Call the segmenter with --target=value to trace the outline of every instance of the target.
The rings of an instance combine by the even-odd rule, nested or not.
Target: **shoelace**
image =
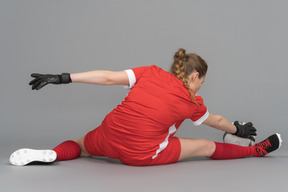
[[[272,146],[269,139],[264,140],[266,141],[262,141],[262,142],[255,145],[255,149],[262,157],[262,155],[266,155],[269,153],[264,149],[268,149],[267,148]]]

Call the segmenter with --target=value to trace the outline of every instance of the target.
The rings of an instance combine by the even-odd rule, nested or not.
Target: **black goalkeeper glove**
[[[32,90],[38,90],[47,85],[48,84],[67,84],[72,82],[69,73],[63,73],[60,75],[46,74],[42,74],[34,73],[30,75],[32,76],[31,77],[35,78],[31,81],[30,81],[29,85],[32,85]]]
[[[237,130],[235,134],[234,135],[245,138],[248,138],[254,141],[255,141],[254,135],[255,136],[257,136],[256,131],[258,131],[254,128],[252,123],[250,122],[244,124],[240,124],[238,121],[235,121],[234,124],[236,126]]]

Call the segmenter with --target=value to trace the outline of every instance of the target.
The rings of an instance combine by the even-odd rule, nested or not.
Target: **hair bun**
[[[175,53],[174,58],[176,60],[182,60],[186,57],[186,53],[185,49],[181,48]]]

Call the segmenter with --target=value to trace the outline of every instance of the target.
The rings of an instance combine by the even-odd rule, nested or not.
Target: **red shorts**
[[[159,153],[155,159],[152,159],[152,157],[144,159],[145,160],[139,160],[138,158],[130,157],[124,154],[118,149],[114,146],[102,135],[101,128],[99,127],[87,133],[84,140],[84,144],[85,148],[90,155],[95,156],[105,156],[110,158],[119,159],[123,163],[129,165],[138,166],[155,165],[168,164],[177,162],[180,156],[181,149],[181,145],[179,139],[176,137],[170,137],[168,141],[170,141],[169,142],[166,148]]]

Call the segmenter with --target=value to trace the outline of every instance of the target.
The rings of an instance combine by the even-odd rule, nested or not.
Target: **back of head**
[[[190,74],[195,71],[199,73],[199,78],[201,78],[206,75],[208,69],[208,65],[206,63],[199,55],[191,53],[187,55],[185,49],[180,48],[175,54],[174,57],[174,61],[170,69],[170,73],[174,74],[178,79],[182,81],[184,85],[189,91],[191,98],[191,99],[194,103],[195,99],[194,95],[190,89],[188,84],[187,79]]]

